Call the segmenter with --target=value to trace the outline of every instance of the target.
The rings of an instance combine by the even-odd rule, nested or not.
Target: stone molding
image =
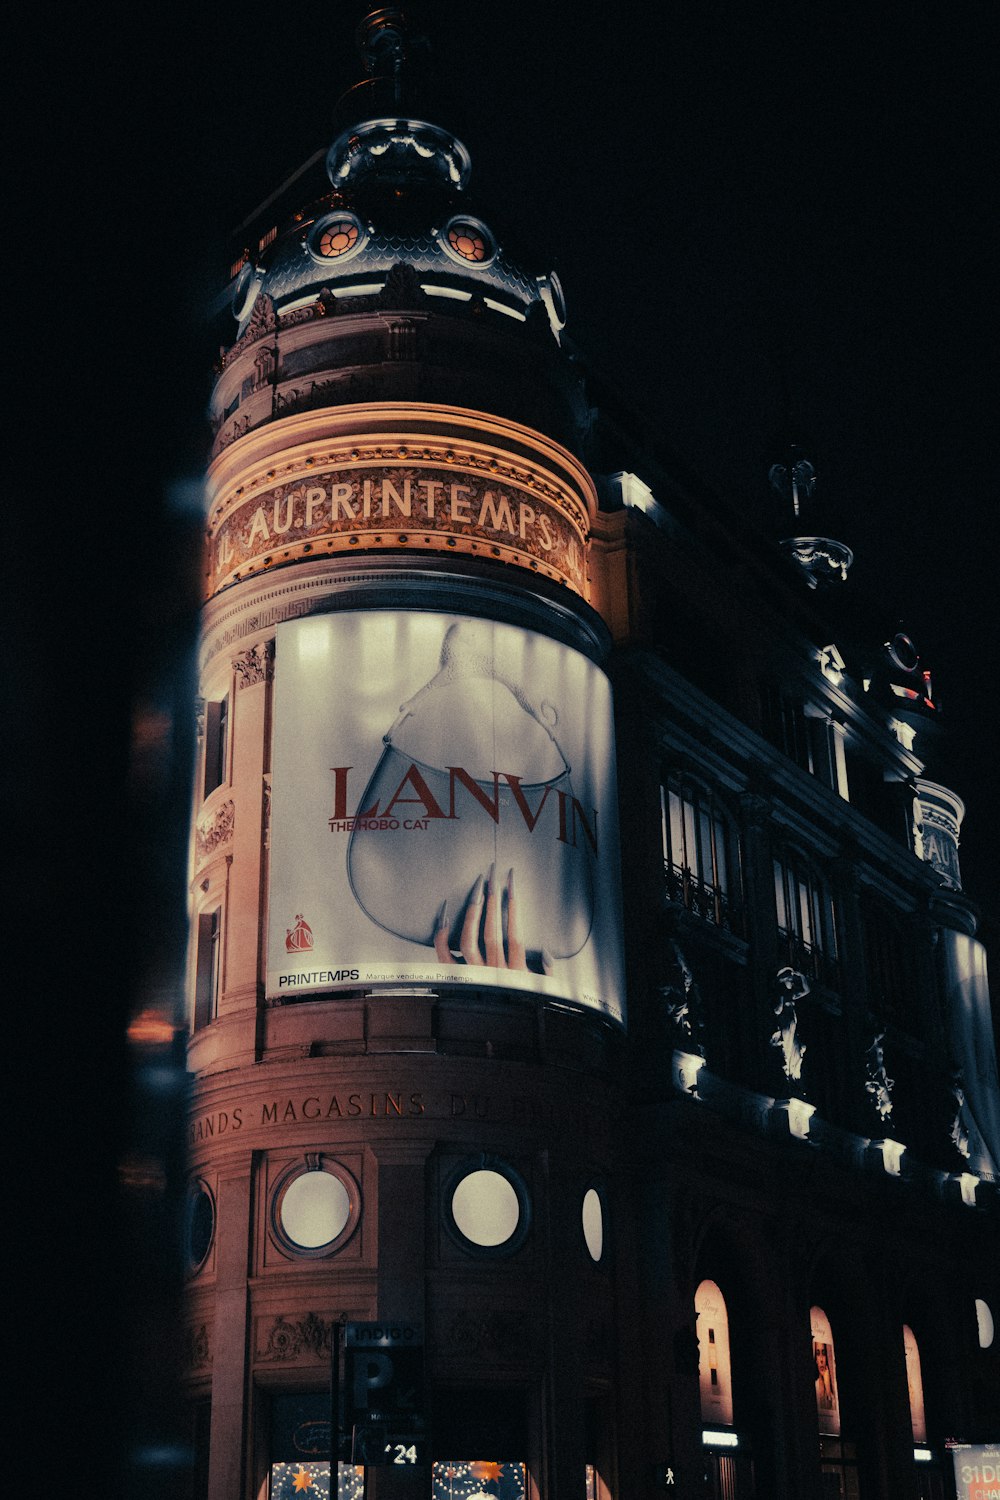
[[[232,800],[226,800],[213,814],[199,822],[196,831],[196,857],[199,865],[203,863],[223,845],[231,841],[233,836],[235,817],[235,807]]]
[[[304,1360],[328,1360],[331,1352],[332,1330],[336,1322],[342,1321],[340,1315],[325,1317],[311,1311],[299,1318],[281,1313],[270,1318],[264,1317],[256,1319],[255,1359],[261,1362],[288,1362]]]
[[[238,691],[272,679],[274,666],[274,642],[270,638],[241,653],[233,659],[232,665]]]

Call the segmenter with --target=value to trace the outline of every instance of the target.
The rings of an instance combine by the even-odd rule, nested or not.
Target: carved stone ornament
[[[262,790],[262,842],[265,849],[270,849],[271,813],[271,773],[265,773],[263,777]]]
[[[484,1313],[457,1312],[453,1315],[444,1330],[438,1348],[482,1358],[512,1360],[519,1357],[533,1346],[534,1321],[523,1311],[495,1309]]]
[[[953,1076],[950,1088],[951,1107],[950,1112],[951,1119],[949,1137],[959,1154],[967,1160],[970,1156],[970,1138],[967,1120],[967,1105],[960,1075]]]
[[[257,1359],[277,1362],[295,1360],[304,1355],[316,1359],[329,1357],[334,1319],[326,1320],[310,1311],[303,1319],[294,1322],[281,1315],[275,1318],[264,1339],[262,1347],[259,1339],[256,1354]]]
[[[667,981],[661,986],[659,991],[664,1003],[668,1020],[679,1035],[681,1045],[686,1045],[704,1056],[704,1049],[701,1043],[703,1028],[703,1006],[699,988],[689,965],[681,949],[675,940],[671,940],[669,946],[671,954]]]
[[[205,860],[222,845],[230,841],[233,835],[235,812],[234,803],[230,800],[222,804],[216,811],[212,817],[199,825],[196,834],[196,853],[199,862]]]
[[[414,268],[408,262],[396,262],[388,271],[384,288],[378,295],[378,302],[384,307],[409,309],[419,307],[425,300],[420,288],[418,276]]]
[[[233,660],[232,665],[236,677],[238,690],[254,686],[271,679],[273,675],[274,653],[274,642],[270,640],[261,643],[248,650],[241,653]]]
[[[183,1368],[192,1372],[211,1365],[212,1359],[207,1323],[203,1323],[199,1326],[191,1326],[185,1331],[182,1350]]]
[[[853,561],[853,551],[844,544],[829,538],[817,537],[797,537],[784,540],[780,543],[781,550],[795,561],[806,575],[806,580],[810,588],[823,587],[831,583],[846,581],[848,571]]]
[[[867,1077],[865,1088],[876,1110],[883,1121],[887,1120],[892,1112],[893,1106],[891,1096],[896,1081],[888,1076],[884,1063],[884,1054],[882,1044],[885,1032],[879,1032],[866,1052],[866,1067]]]
[[[803,974],[789,967],[783,967],[776,975],[778,990],[774,1013],[778,1018],[778,1026],[770,1038],[771,1045],[781,1050],[784,1075],[791,1080],[800,1080],[806,1046],[797,1038],[798,1019],[796,1003],[809,993],[810,984]]]

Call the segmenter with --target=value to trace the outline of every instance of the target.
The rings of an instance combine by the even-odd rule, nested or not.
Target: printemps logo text
[[[290,549],[327,540],[331,546],[355,544],[365,537],[374,544],[401,540],[440,546],[467,546],[463,539],[475,538],[482,555],[490,555],[494,543],[508,559],[516,555],[535,568],[560,577],[580,592],[585,589],[584,530],[556,503],[506,482],[503,488],[471,474],[387,466],[381,469],[341,469],[313,474],[306,480],[278,485],[237,504],[222,521],[212,543],[211,585],[213,589],[242,576],[245,570],[287,559]]]

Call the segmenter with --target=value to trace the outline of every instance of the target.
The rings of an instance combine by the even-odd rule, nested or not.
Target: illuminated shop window
[[[203,794],[205,798],[226,780],[228,757],[229,701],[227,695],[220,700],[207,702],[205,706],[205,746]]]
[[[975,1302],[978,1330],[978,1339],[980,1348],[987,1349],[991,1347],[994,1341],[994,1321],[991,1309],[985,1300],[977,1298]]]
[[[187,1200],[185,1222],[185,1248],[189,1274],[195,1274],[206,1261],[214,1238],[216,1215],[214,1198],[209,1188],[203,1181],[199,1180],[191,1185]]]
[[[661,788],[661,821],[663,854],[668,899],[679,903],[694,914],[720,927],[735,930],[739,924],[739,850],[735,829],[709,790],[680,772],[670,771],[664,778]]]
[[[306,243],[307,248],[314,259],[320,262],[347,259],[364,245],[366,236],[362,222],[354,215],[345,211],[338,211],[321,217],[311,228]]]
[[[526,1464],[516,1461],[448,1459],[435,1462],[432,1466],[432,1500],[489,1500],[495,1496],[500,1500],[526,1500]]]
[[[914,1444],[926,1443],[927,1436],[920,1358],[917,1342],[912,1330],[908,1325],[903,1325],[903,1338],[912,1433]]]
[[[604,1251],[604,1208],[601,1193],[594,1187],[590,1187],[585,1193],[582,1204],[582,1230],[587,1249],[591,1259],[597,1264],[601,1261]]]
[[[270,1409],[268,1466],[256,1500],[331,1500],[330,1451],[331,1416],[329,1391],[271,1395],[267,1403]],[[338,1467],[337,1500],[362,1500],[364,1493],[364,1468],[342,1462]]]
[[[453,1229],[464,1248],[483,1252],[506,1253],[522,1245],[528,1227],[527,1198],[521,1179],[508,1167],[498,1168],[483,1166],[461,1173],[452,1186],[448,1201],[449,1227]]]
[[[276,1462],[271,1465],[266,1500],[329,1500],[331,1489],[329,1462],[313,1462],[298,1460],[291,1462]],[[341,1464],[338,1469],[338,1500],[363,1500],[365,1490],[363,1466]]]
[[[812,864],[796,850],[784,849],[773,860],[776,912],[782,956],[790,967],[813,980],[825,983],[835,983],[837,971],[837,941],[833,903],[826,883]]]
[[[221,971],[221,907],[210,912],[201,914],[197,919],[195,985],[193,1028],[196,1032],[213,1020],[217,1016]]]
[[[721,1290],[713,1280],[703,1280],[698,1287],[695,1296],[696,1325],[699,1349],[699,1377],[702,1421],[709,1427],[731,1427],[733,1420],[732,1378],[727,1308]]]
[[[816,1404],[820,1434],[838,1436],[841,1430],[839,1397],[833,1336],[829,1320],[822,1308],[815,1306],[810,1309],[810,1320]]]
[[[321,1164],[296,1163],[280,1177],[272,1198],[271,1222],[275,1237],[282,1248],[296,1255],[314,1257],[331,1254],[347,1241],[356,1226],[360,1207],[360,1195],[356,1184],[346,1169],[324,1158]]]

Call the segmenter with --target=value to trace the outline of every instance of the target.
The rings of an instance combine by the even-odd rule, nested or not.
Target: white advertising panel
[[[267,994],[274,999],[369,985],[494,985],[567,1000],[625,1022],[618,831],[611,692],[605,675],[581,653],[529,630],[475,618],[418,611],[344,611],[278,625],[276,643]]]
[[[952,1455],[953,1459],[957,1500],[1000,1500],[1000,1444],[992,1443],[987,1445],[956,1444]]]

